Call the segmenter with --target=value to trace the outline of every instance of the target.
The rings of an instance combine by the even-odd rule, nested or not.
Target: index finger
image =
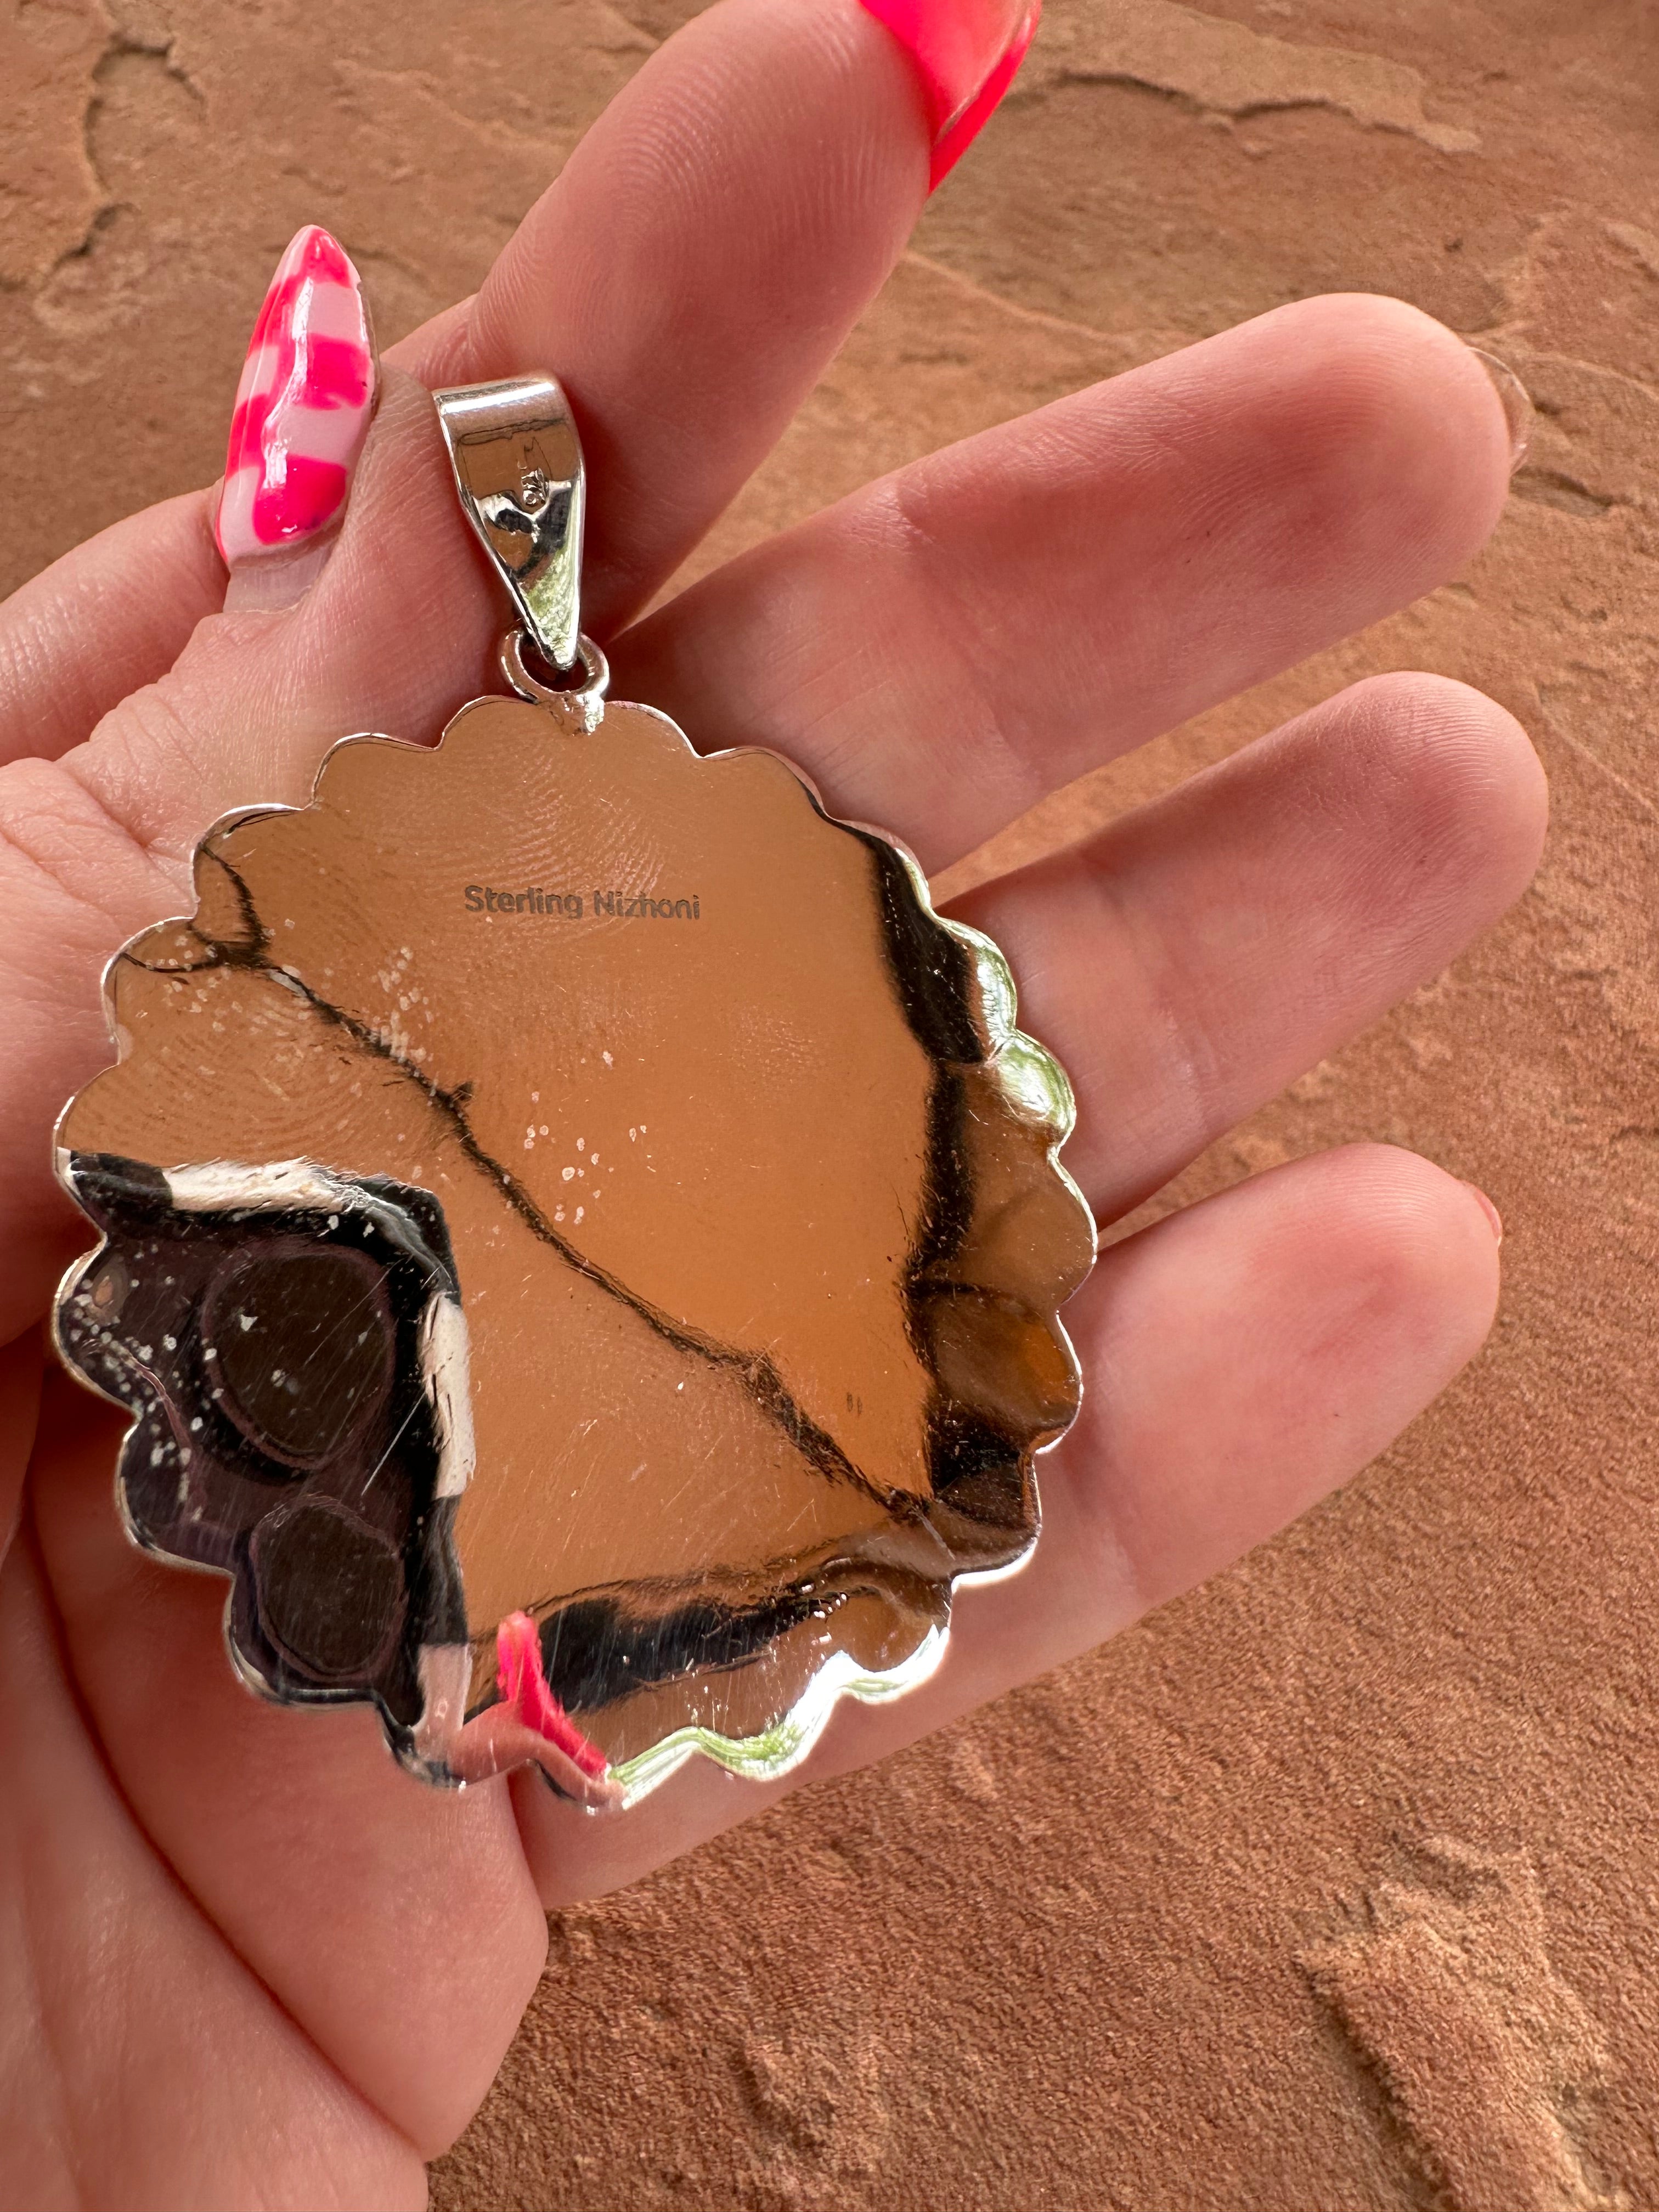
[[[579,410],[592,488],[584,591],[590,627],[614,629],[664,582],[763,457],[896,258],[927,188],[927,125],[914,75],[896,40],[856,0],[722,0],[665,43],[594,125],[502,251],[478,294],[386,350],[386,362],[429,385],[479,380],[544,368],[561,375]],[[222,605],[225,583],[201,494],[131,517],[55,563],[0,607],[0,761],[58,757],[123,698],[169,669],[199,621]]]

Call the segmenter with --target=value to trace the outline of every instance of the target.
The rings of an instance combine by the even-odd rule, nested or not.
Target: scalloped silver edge
[[[879,839],[897,854],[924,913],[968,949],[973,957],[983,1017],[1000,1086],[1016,1112],[1051,1129],[1047,1159],[1080,1209],[1097,1243],[1097,1227],[1089,1202],[1058,1155],[1076,1122],[1075,1095],[1062,1065],[1040,1042],[1017,1027],[1018,991],[1009,962],[985,933],[937,912],[926,874],[908,845],[882,826],[840,817],[827,806],[813,778],[785,754],[765,746],[737,746],[702,754],[670,715],[643,702],[609,701],[659,721],[703,763],[756,755],[779,762],[803,787],[825,820]],[[949,1626],[932,1626],[915,1652],[891,1670],[868,1672],[843,1650],[830,1656],[796,1703],[767,1729],[748,1737],[729,1737],[702,1726],[685,1727],[609,1771],[621,1786],[623,1809],[640,1802],[698,1754],[734,1775],[761,1781],[781,1778],[809,1757],[843,1695],[860,1703],[888,1703],[923,1683],[937,1671],[949,1646]],[[438,750],[467,708],[508,695],[485,695],[455,709],[431,747],[372,730],[349,733],[331,744],[318,766],[305,805],[252,802],[228,809],[204,830],[192,850],[192,869],[200,849],[244,817],[301,812],[319,802],[320,783],[336,753],[356,743],[389,744],[421,755]],[[170,921],[189,927],[194,912],[149,924],[112,954],[100,975],[100,998],[118,1063],[127,1057],[127,1042],[115,1016],[111,982],[128,945]],[[1041,1535],[1039,1528],[1024,1553],[1006,1566],[952,1577],[950,1591],[1002,1582],[1024,1570]],[[108,1245],[101,1234],[95,1247],[67,1268],[53,1303],[51,1333],[57,1347],[58,1300]],[[54,1173],[74,1199],[60,1131],[79,1090],[58,1115],[52,1139]],[[1082,1391],[1083,1370],[1059,1312],[1053,1325]],[[263,1696],[270,1693],[238,1663],[229,1632],[228,1599],[223,1635],[239,1676]],[[130,1537],[138,1542],[121,1502],[118,1451],[113,1484],[119,1515]],[[1057,1437],[1037,1450],[1038,1458],[1064,1439]],[[603,707],[588,735],[603,728]]]

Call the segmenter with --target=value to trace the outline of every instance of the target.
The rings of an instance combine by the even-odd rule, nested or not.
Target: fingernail
[[[1510,444],[1510,475],[1518,470],[1529,450],[1535,421],[1535,410],[1532,399],[1516,373],[1496,356],[1477,347],[1468,348],[1486,370],[1500,398],[1509,428]]]
[[[932,137],[930,190],[936,187],[962,156],[1002,99],[1028,49],[1041,15],[1041,0],[863,0],[863,5],[899,40],[911,56],[921,78]]]
[[[1488,1218],[1495,1242],[1501,1244],[1504,1235],[1503,1220],[1492,1200],[1475,1184],[1466,1181],[1465,1186],[1477,1200]]]
[[[289,604],[313,580],[332,544],[371,419],[376,379],[373,343],[358,272],[331,234],[314,224],[301,229],[284,252],[259,313],[237,393],[214,531],[240,604]]]
[[[584,1774],[595,1780],[605,1774],[609,1764],[605,1753],[584,1736],[546,1683],[538,1633],[532,1617],[520,1611],[505,1618],[497,1627],[497,1687],[503,1702],[515,1709],[525,1725],[572,1758]]]

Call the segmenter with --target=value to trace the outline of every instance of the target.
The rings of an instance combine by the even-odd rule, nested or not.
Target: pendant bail
[[[585,475],[579,438],[568,401],[556,379],[538,375],[436,391],[434,397],[463,507],[544,657],[562,672],[573,669],[580,655],[580,584],[585,502]]]

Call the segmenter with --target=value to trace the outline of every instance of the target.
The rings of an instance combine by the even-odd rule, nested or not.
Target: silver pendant
[[[880,832],[835,820],[785,760],[752,749],[701,755],[663,714],[606,699],[604,658],[578,630],[583,473],[570,411],[550,379],[436,395],[464,504],[526,623],[501,648],[513,696],[475,700],[429,748],[360,735],[329,752],[309,805],[227,816],[197,848],[195,915],[146,930],[112,961],[104,988],[118,1061],[76,1095],[58,1129],[58,1171],[103,1239],[60,1287],[56,1341],[72,1371],[131,1413],[116,1486],[128,1531],[148,1551],[229,1577],[226,1640],[246,1681],[283,1704],[372,1701],[396,1755],[416,1774],[452,1785],[534,1760],[559,1790],[591,1805],[633,1802],[696,1751],[738,1772],[772,1778],[805,1754],[840,1695],[885,1699],[927,1677],[943,1653],[954,1582],[1017,1566],[1038,1536],[1034,1459],[1075,1417],[1080,1380],[1057,1311],[1092,1265],[1093,1223],[1057,1157],[1073,1114],[1064,1073],[1016,1024],[1008,968],[987,938],[934,915],[916,863]],[[581,680],[562,690],[530,673],[528,644]]]

